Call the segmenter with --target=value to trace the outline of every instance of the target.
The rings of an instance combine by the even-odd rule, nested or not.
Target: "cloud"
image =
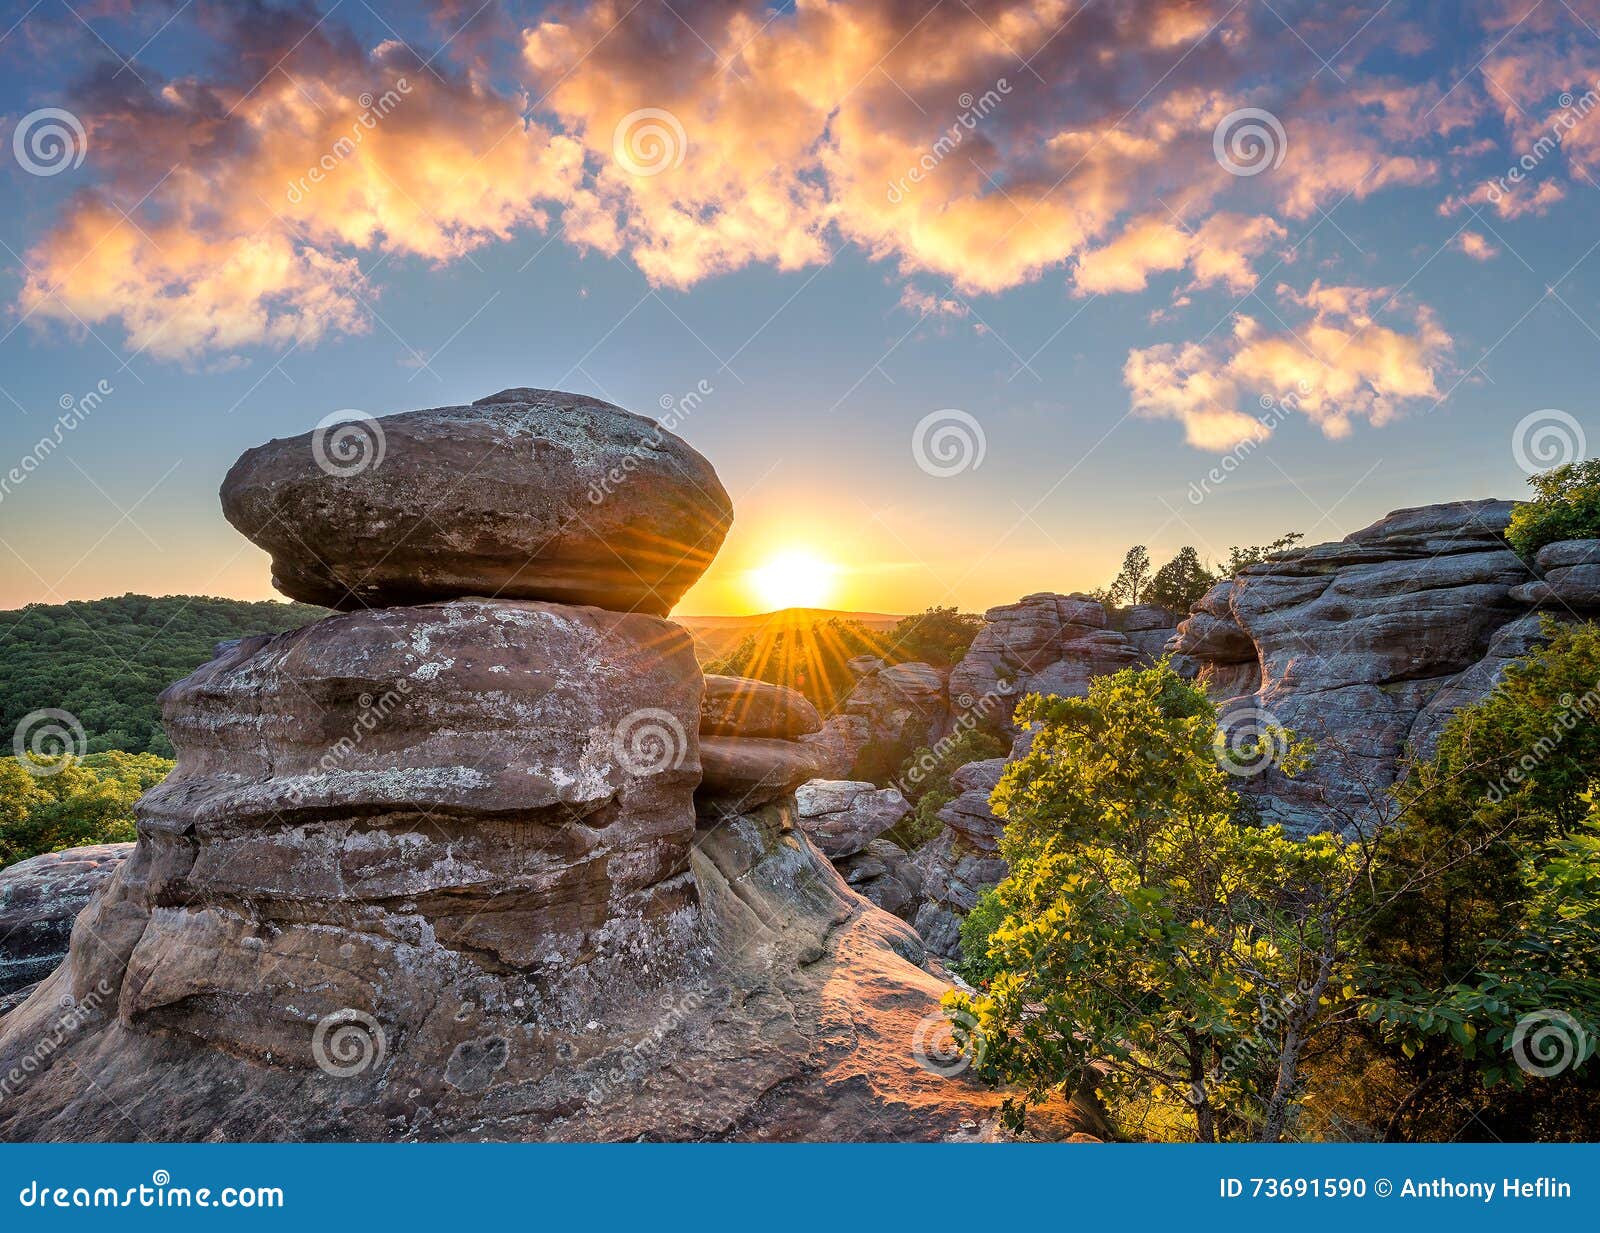
[[[1484,236],[1480,233],[1468,230],[1462,230],[1455,239],[1455,247],[1469,257],[1480,262],[1486,262],[1500,255],[1500,249],[1495,246]]]
[[[1276,297],[1296,323],[1274,331],[1249,316],[1237,315],[1231,332],[1200,343],[1164,344],[1130,351],[1123,374],[1136,414],[1181,422],[1191,446],[1219,451],[1269,436],[1280,415],[1265,417],[1245,410],[1245,400],[1254,394],[1258,406],[1281,408],[1310,419],[1329,438],[1347,436],[1356,418],[1381,426],[1408,406],[1439,398],[1438,378],[1453,341],[1427,306],[1401,307],[1387,289],[1314,284],[1303,293],[1281,284]],[[1391,310],[1404,319],[1400,328],[1380,323],[1376,317]]]

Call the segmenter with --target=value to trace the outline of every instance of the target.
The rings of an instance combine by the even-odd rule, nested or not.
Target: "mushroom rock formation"
[[[690,527],[680,462],[703,491],[722,493],[709,469],[672,438],[640,455],[649,482],[618,485],[593,532],[536,547],[553,509],[638,440],[648,422],[579,396],[513,392],[475,406],[391,418],[387,454],[363,483],[308,474],[309,438],[252,451],[227,482],[229,514],[270,547],[291,593],[385,601],[276,636],[242,639],[162,695],[163,720],[178,756],[173,774],[136,804],[138,844],[77,918],[65,960],[0,1020],[0,1075],[28,1063],[27,1078],[0,1101],[0,1137],[11,1139],[629,1139],[970,1138],[996,1135],[1001,1097],[960,1072],[920,941],[907,926],[854,893],[800,830],[790,787],[813,776],[812,709],[749,682],[704,684],[685,631],[645,611],[690,583],[699,566],[650,569],[644,527],[714,548],[727,514]],[[611,532],[654,586],[650,605],[615,574]],[[1055,1105],[1036,1124],[1059,1136],[1097,1127],[1077,1106]],[[451,483],[480,465],[484,490],[458,496]],[[305,546],[277,538],[272,519],[294,520]],[[428,511],[417,540],[403,517]]]
[[[224,513],[233,525],[272,556],[274,585],[292,598],[343,610],[479,595],[543,600],[665,615],[713,559],[732,521],[731,503],[709,462],[656,422],[597,399],[554,390],[509,389],[474,403],[338,423],[248,450],[231,469],[220,491]]]
[[[5,1000],[48,976],[66,954],[73,922],[92,896],[112,875],[134,845],[129,842],[78,847],[32,857],[0,870],[0,1012],[6,1008]]]

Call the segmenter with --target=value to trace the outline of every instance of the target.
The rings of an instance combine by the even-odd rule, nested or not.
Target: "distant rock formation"
[[[854,855],[906,817],[911,807],[899,790],[892,787],[879,789],[869,781],[828,780],[816,779],[802,784],[795,792],[801,828],[824,854],[834,860]]]
[[[139,842],[78,916],[65,960],[0,1020],[0,1074],[28,1074],[0,1103],[0,1137],[11,1139],[919,1139],[995,1137],[1000,1098],[963,1073],[937,1002],[946,985],[918,967],[925,949],[911,928],[855,893],[805,836],[791,790],[818,773],[816,711],[789,690],[725,678],[704,682],[685,632],[660,616],[708,563],[728,525],[728,501],[708,462],[651,422],[582,396],[514,389],[468,407],[415,412],[375,422],[387,456],[354,473],[326,465],[326,444],[305,436],[250,451],[223,485],[228,517],[270,552],[283,590],[350,610],[280,637],[242,639],[161,696],[165,726],[178,755],[174,773],[135,806]],[[1055,1104],[1037,1124],[1056,1136],[1098,1128],[1079,1108]],[[856,865],[860,882],[891,892],[893,853],[877,848],[881,872]],[[45,883],[25,870],[9,875],[19,904]],[[936,697],[942,682],[909,672],[913,697]],[[78,889],[56,888],[58,922]]]
[[[1248,568],[1210,592],[1168,645],[1171,651],[1193,662],[1221,711],[1223,729],[1276,721],[1316,746],[1311,766],[1291,780],[1270,764],[1234,785],[1259,806],[1265,820],[1280,822],[1294,833],[1358,825],[1397,778],[1406,750],[1426,751],[1450,713],[1485,696],[1510,658],[1526,653],[1538,633],[1528,607],[1545,586],[1503,540],[1514,503],[1484,499],[1399,510],[1338,542],[1300,548]],[[1560,587],[1568,560],[1579,560],[1581,549],[1541,553]]]

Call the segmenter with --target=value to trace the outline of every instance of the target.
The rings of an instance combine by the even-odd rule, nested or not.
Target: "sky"
[[[216,487],[238,453],[350,410],[373,415],[467,402],[512,385],[574,390],[679,422],[678,433],[714,464],[736,507],[723,552],[676,611],[739,614],[791,601],[896,614],[941,603],[976,612],[1032,592],[1085,590],[1108,582],[1129,544],[1147,543],[1157,564],[1188,544],[1211,560],[1291,531],[1334,540],[1406,505],[1526,493],[1526,475],[1600,446],[1600,0],[1324,3],[1254,0],[857,0],[552,3],[327,4],[9,0],[0,29],[0,608],[135,592],[272,598],[267,558],[223,522]]]

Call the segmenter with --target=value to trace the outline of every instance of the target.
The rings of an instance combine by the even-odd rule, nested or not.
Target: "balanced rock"
[[[896,788],[878,788],[868,781],[834,781],[817,779],[802,784],[795,791],[801,827],[826,856],[835,860],[855,854],[906,817],[912,807]]]
[[[665,615],[711,562],[731,523],[731,504],[711,465],[686,443],[651,420],[589,396],[536,389],[510,389],[473,403],[346,422],[251,449],[235,464],[222,485],[223,512],[233,525],[272,556],[275,586],[290,597],[342,610],[478,596],[551,601]]]
[[[48,975],[67,953],[73,922],[93,895],[111,876],[133,848],[131,842],[78,847],[35,856],[0,870],[0,998],[31,985]]]

